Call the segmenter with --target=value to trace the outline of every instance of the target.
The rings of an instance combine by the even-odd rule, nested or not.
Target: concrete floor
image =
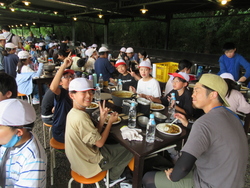
[[[68,181],[69,181],[71,177],[70,172],[70,165],[63,151],[56,151],[56,167],[54,170],[54,184],[53,186],[49,185],[51,184],[50,177],[50,158],[49,141],[48,130],[49,130],[46,126],[46,134],[47,146],[46,151],[48,159],[47,178],[47,188],[53,187],[54,188],[67,188],[68,186]],[[36,108],[37,118],[35,123],[35,127],[33,131],[37,134],[40,141],[42,145],[44,144],[43,137],[43,124],[40,117],[40,110],[39,105],[34,105],[35,110]],[[249,188],[250,186],[250,137],[248,137],[249,149],[249,160],[247,168],[247,172],[245,176],[245,184],[244,188]],[[74,182],[72,184],[72,188],[79,188],[81,184]],[[84,187],[89,188],[93,188],[96,186],[94,185],[84,185]],[[100,187],[102,188],[106,187],[103,181],[100,182]],[[117,185],[113,187],[115,188],[119,188],[121,186]]]

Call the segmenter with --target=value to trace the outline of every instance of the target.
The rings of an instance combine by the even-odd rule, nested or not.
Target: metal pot
[[[51,64],[44,64],[43,68],[45,71],[52,72],[55,70],[55,65]]]
[[[123,103],[123,100],[126,100],[134,98],[137,95],[133,93],[128,91],[114,91],[112,92],[111,93],[112,99],[114,103],[116,106],[120,106],[121,107]]]

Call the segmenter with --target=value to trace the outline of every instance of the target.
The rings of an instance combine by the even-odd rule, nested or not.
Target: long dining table
[[[156,133],[155,135],[158,139],[153,143],[147,143],[145,139],[145,134],[146,130],[142,128],[137,124],[136,128],[140,128],[142,129],[143,141],[132,141],[124,140],[122,137],[120,129],[122,126],[127,125],[128,120],[123,120],[122,118],[122,121],[118,124],[112,126],[110,134],[113,138],[116,141],[122,145],[129,151],[134,154],[134,159],[133,184],[132,188],[141,188],[142,184],[143,171],[144,165],[144,161],[145,157],[157,151],[180,142],[188,136],[188,130],[184,127],[180,125],[179,125],[182,129],[182,133],[178,135],[174,136],[170,135],[166,135],[162,133],[159,133],[156,129]],[[122,113],[122,108],[114,105],[114,104],[107,102],[106,101],[106,106],[113,110],[113,111],[117,111],[119,114]]]

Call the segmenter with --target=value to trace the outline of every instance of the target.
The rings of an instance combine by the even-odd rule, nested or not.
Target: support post
[[[76,39],[75,38],[75,21],[72,21],[72,45],[75,46]]]
[[[173,15],[171,14],[167,14],[166,17],[166,25],[167,23],[166,30],[166,39],[164,49],[167,50],[169,49],[169,40],[170,26],[171,20]]]
[[[108,45],[108,29],[109,19],[105,18],[104,32],[104,44],[107,45]]]

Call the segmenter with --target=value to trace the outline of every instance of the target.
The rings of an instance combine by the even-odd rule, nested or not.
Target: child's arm
[[[51,91],[57,95],[60,95],[61,91],[59,87],[58,87],[60,83],[64,70],[72,64],[72,59],[70,57],[71,53],[69,53],[68,57],[64,59],[64,63],[61,65],[54,78],[52,81],[51,85],[50,86]]]
[[[113,83],[116,87],[117,85],[117,81],[116,83],[115,79],[111,78],[109,79],[111,83]]]
[[[135,73],[135,71],[134,73],[130,67],[130,73],[128,70],[128,72],[131,76],[135,78],[136,81],[140,80],[142,78]]]

